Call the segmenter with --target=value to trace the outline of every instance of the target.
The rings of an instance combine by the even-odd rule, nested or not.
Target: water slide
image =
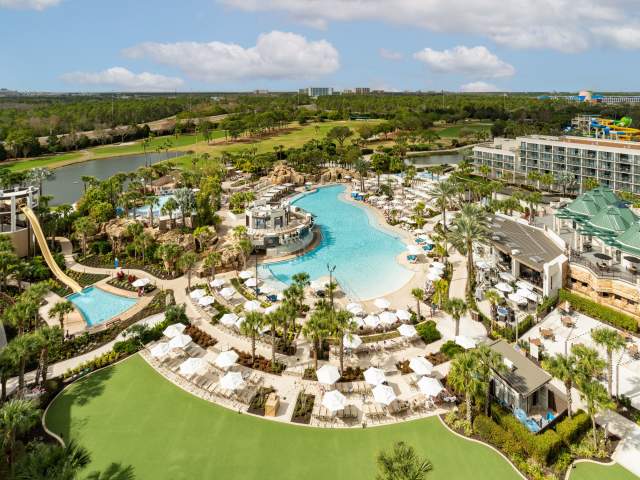
[[[78,292],[82,291],[82,287],[65,273],[63,271],[56,262],[51,253],[45,237],[35,213],[27,206],[22,207],[22,211],[31,225],[42,254],[48,266],[57,279],[70,288],[74,292]]]

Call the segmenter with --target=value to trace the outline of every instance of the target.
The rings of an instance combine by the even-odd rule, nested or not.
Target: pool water
[[[67,297],[80,311],[88,326],[94,326],[105,322],[121,314],[132,307],[137,303],[136,299],[113,294],[96,287],[88,287],[81,292],[72,294]]]
[[[412,278],[412,272],[396,262],[396,257],[406,250],[406,246],[400,237],[381,229],[372,213],[366,208],[349,203],[341,198],[345,190],[345,186],[332,186],[318,189],[295,200],[293,204],[316,216],[316,223],[322,232],[322,239],[320,245],[310,252],[293,259],[264,265],[260,267],[262,276],[271,276],[281,282],[289,284],[293,275],[300,272],[307,272],[312,280],[328,276],[327,264],[336,265],[334,275],[343,291],[354,300],[363,300],[378,297],[398,289]]]
[[[153,213],[154,217],[158,217],[161,213],[161,209],[170,198],[176,198],[171,193],[166,195],[161,195],[157,197],[159,202],[158,204],[154,206]],[[147,205],[136,207],[135,212],[136,218],[145,217],[145,218],[149,216],[149,211],[150,207]],[[179,214],[179,210],[173,212],[174,219]],[[133,210],[131,210],[129,215],[133,216]]]

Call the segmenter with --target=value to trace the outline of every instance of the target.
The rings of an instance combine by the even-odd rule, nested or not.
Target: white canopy
[[[240,372],[228,372],[221,379],[219,383],[222,388],[230,390],[235,390],[243,386],[244,386],[244,382],[245,383]]]
[[[248,287],[253,288],[257,286],[258,285],[258,281],[256,278],[252,277],[245,281],[245,285]]]
[[[346,305],[345,309],[355,315],[358,315],[364,311],[362,305],[358,303],[350,303]]]
[[[234,289],[230,287],[225,287],[219,292],[222,297],[226,299],[228,299],[232,297],[235,293],[235,289]]]
[[[539,300],[538,295],[530,290],[526,289],[520,289],[516,291],[516,295],[523,297],[534,302],[538,302]]]
[[[166,356],[170,351],[169,343],[167,342],[161,342],[152,347],[150,351],[152,357],[156,358],[160,358]]]
[[[216,279],[215,279],[210,282],[210,286],[214,287],[215,288],[219,288],[223,286],[226,283],[225,280],[218,278]]]
[[[378,308],[383,310],[389,308],[391,304],[390,303],[387,299],[383,298],[379,298],[374,301],[374,305]]]
[[[315,291],[319,291],[323,290],[327,287],[328,281],[323,279],[319,279],[310,282],[310,288]]]
[[[343,409],[346,403],[346,398],[343,394],[336,390],[325,393],[322,399],[322,405],[330,411],[335,412]]]
[[[409,363],[409,367],[418,375],[430,375],[433,369],[433,364],[421,356],[417,356],[412,358]]]
[[[379,385],[383,383],[386,379],[385,375],[383,370],[373,367],[369,367],[364,373],[364,377],[366,382],[371,385]]]
[[[430,271],[427,275],[427,277],[426,277],[429,281],[434,282],[440,280],[442,276],[442,274],[438,274],[433,272],[434,271]]]
[[[394,324],[397,320],[397,318],[394,312],[387,311],[383,311],[379,316],[380,321],[385,325],[390,325]]]
[[[206,294],[206,292],[202,289],[196,289],[191,292],[190,293],[189,295],[191,299],[197,300],[205,296]]]
[[[404,321],[408,320],[412,317],[411,316],[408,311],[400,309],[395,312],[395,313],[399,320]]]
[[[441,393],[445,389],[442,385],[439,380],[434,378],[425,376],[420,379],[417,384],[421,392],[422,393],[429,397],[435,397]]]
[[[437,261],[433,261],[430,266],[437,269],[442,270],[446,267],[445,266],[444,263]]]
[[[316,375],[319,382],[327,385],[331,385],[337,382],[341,376],[336,366],[330,365],[324,365],[316,371]]]
[[[349,335],[350,334],[345,334],[343,338],[343,342],[344,348],[355,349],[359,347],[363,342],[361,338],[357,335],[353,334]]]
[[[388,405],[392,403],[396,399],[396,395],[393,389],[389,386],[379,384],[372,390],[375,401],[379,403],[384,405]]]
[[[476,262],[477,269],[478,268],[482,270],[485,270],[490,268],[490,266],[487,262],[483,260],[480,260]]]
[[[214,303],[215,303],[215,301],[214,297],[210,296],[204,296],[198,300],[198,304],[201,306],[208,306]]]
[[[380,325],[380,320],[378,316],[376,315],[370,314],[364,318],[364,324],[368,326],[374,328]]]
[[[527,304],[527,299],[524,297],[516,293],[510,293],[507,298],[511,301],[519,305]]]
[[[173,338],[181,334],[186,329],[186,325],[182,323],[176,323],[166,327],[164,331],[163,330],[163,335],[164,335],[169,338]]]
[[[215,365],[222,369],[226,369],[234,365],[239,357],[237,353],[233,350],[228,350],[219,354],[215,360]]]
[[[520,289],[532,291],[532,286],[528,283],[522,280],[518,280],[515,284],[518,289]]]
[[[262,308],[258,302],[254,300],[247,300],[243,305],[243,309],[248,312],[257,312],[262,311]]]
[[[415,245],[408,245],[407,248],[407,253],[410,255],[418,255],[422,253],[422,249],[418,247]]]
[[[244,270],[240,272],[239,271],[238,275],[241,279],[245,280],[250,278],[253,277],[253,273],[252,272],[247,270]]]
[[[148,278],[141,278],[136,280],[132,283],[132,285],[133,287],[138,288],[144,287],[150,283],[150,279]]]
[[[496,289],[501,291],[505,293],[509,293],[513,292],[513,288],[508,284],[504,282],[500,282],[495,285],[495,287]]]
[[[459,335],[455,337],[455,343],[466,349],[472,349],[476,347],[476,342],[472,339],[468,337],[461,335]]]
[[[206,369],[207,365],[203,358],[192,358],[187,359],[179,365],[179,370],[180,374],[188,376],[193,375]]]
[[[171,349],[180,348],[180,349],[184,348],[189,345],[192,341],[192,338],[188,335],[179,334],[175,336],[170,340],[169,345]]]
[[[508,272],[501,272],[499,275],[500,279],[501,279],[507,282],[515,282],[516,280],[515,276],[512,274]]]
[[[358,317],[354,317],[353,320],[353,321],[357,326],[359,328],[363,328],[367,325],[366,324],[363,318]]]
[[[418,335],[418,333],[416,329],[413,325],[403,324],[398,328],[398,332],[402,335],[401,336],[410,338],[414,337]]]
[[[238,319],[239,318],[236,314],[232,313],[225,313],[220,319],[220,323],[221,323],[226,326],[230,327],[234,325]]]

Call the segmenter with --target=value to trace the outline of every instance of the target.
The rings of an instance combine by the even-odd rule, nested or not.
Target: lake
[[[422,167],[445,164],[459,164],[465,156],[460,153],[448,153],[446,154],[435,154],[422,156],[418,155],[412,156],[408,156],[406,160],[407,164],[417,167]]]
[[[145,165],[145,161],[154,163],[184,155],[182,152],[152,152],[154,153],[128,155],[92,160],[57,168],[53,171],[55,175],[43,183],[44,194],[53,196],[52,205],[57,205],[65,203],[71,204],[76,202],[83,193],[84,186],[81,180],[82,176],[93,176],[101,180],[108,178],[119,172],[127,173]]]

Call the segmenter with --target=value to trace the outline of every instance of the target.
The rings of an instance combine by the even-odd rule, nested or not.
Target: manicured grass
[[[72,152],[63,154],[44,157],[39,157],[31,159],[4,163],[0,166],[7,168],[12,171],[21,171],[39,167],[49,167],[55,164],[63,164],[68,162],[71,163],[83,158],[85,154],[81,152]]]
[[[433,463],[434,469],[429,475],[430,480],[472,479],[477,480],[496,480],[520,478],[505,460],[487,447],[457,437],[444,428],[437,418],[400,423],[388,426],[346,430],[313,428],[283,424],[239,414],[199,399],[178,388],[155,372],[143,359],[137,355],[116,366],[103,370],[76,383],[55,400],[47,413],[46,422],[50,429],[64,438],[76,440],[91,451],[92,463],[86,472],[104,468],[112,462],[133,466],[138,479],[186,479],[215,478],[228,480],[273,479],[326,480],[331,479],[368,480],[375,478],[377,453],[402,440],[414,446],[418,452]],[[293,402],[294,398],[286,398],[283,402]]]
[[[611,466],[599,465],[588,462],[583,462],[576,465],[571,474],[569,480],[630,480],[637,479],[636,476],[618,464]]]
[[[438,135],[443,138],[459,138],[460,134],[460,130],[464,128],[474,131],[483,130],[490,131],[491,126],[487,124],[462,124],[457,126],[446,127],[440,130],[436,130]]]

